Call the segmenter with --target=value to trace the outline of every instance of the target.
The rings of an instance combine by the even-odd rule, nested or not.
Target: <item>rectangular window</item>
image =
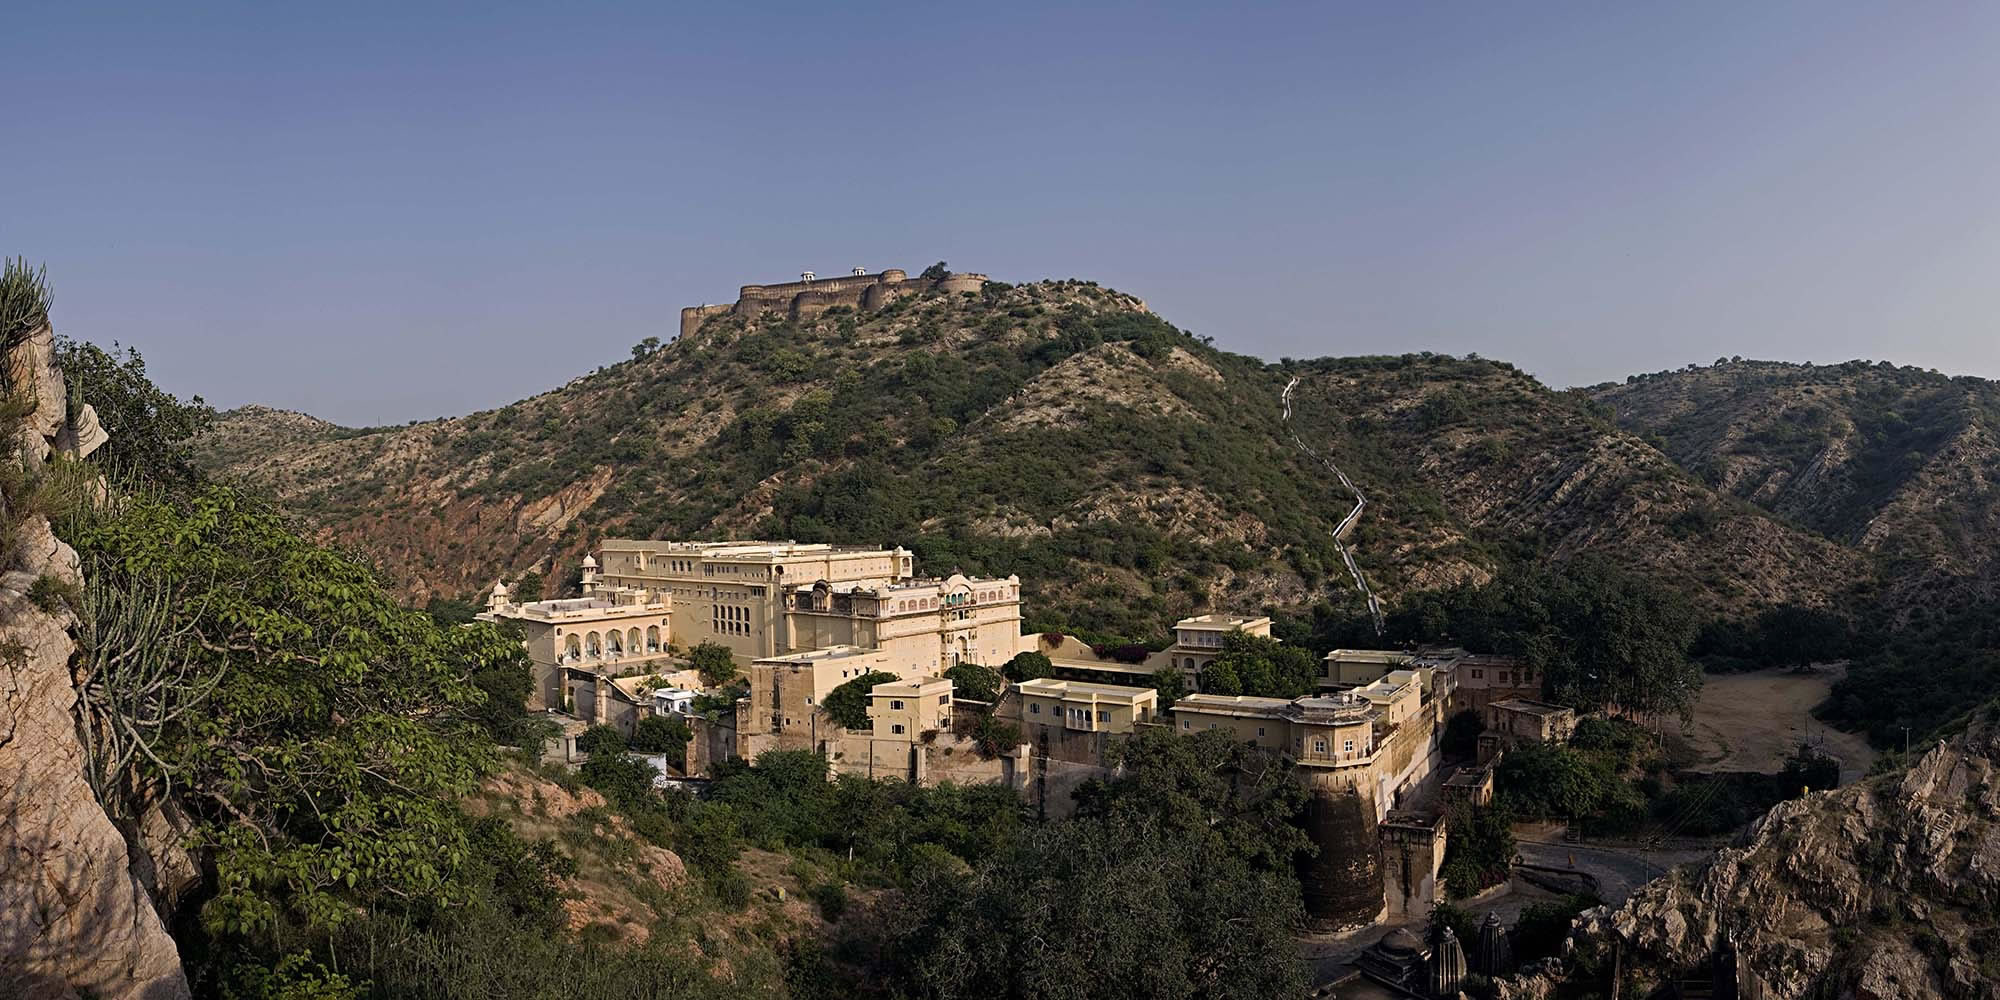
[[[1041,714],[1041,706],[1038,704],[1030,704],[1030,710],[1031,714]]]
[[[1353,753],[1355,749],[1355,742],[1352,740],[1343,740],[1343,753]]]
[[[1098,710],[1097,715],[1097,722],[1108,722],[1108,711],[1104,710]]]
[[[895,724],[890,727],[893,734],[903,734],[906,728],[900,724]]]
[[[1323,739],[1314,739],[1314,752],[1318,754],[1325,754],[1327,751],[1327,742]]]
[[[1471,676],[1475,679],[1483,679],[1483,671],[1479,669],[1474,669]]]
[[[943,705],[948,705],[950,702],[950,695],[948,694],[938,696],[938,704]]]
[[[1258,737],[1263,737],[1266,735],[1264,727],[1258,727],[1257,732]]]
[[[904,702],[900,700],[891,700],[891,710],[902,710],[904,707]]]

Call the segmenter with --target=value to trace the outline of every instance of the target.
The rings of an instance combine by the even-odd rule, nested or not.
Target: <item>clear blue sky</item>
[[[47,261],[63,333],[140,346],[163,385],[225,406],[262,401],[354,424],[398,422],[500,405],[624,356],[641,337],[673,335],[681,305],[730,300],[740,283],[945,260],[1007,280],[1083,276],[1142,296],[1176,324],[1263,357],[1435,350],[1511,359],[1558,387],[1733,355],[1824,361],[1868,357],[2000,377],[2000,3],[1825,3],[1401,3],[1209,6],[505,4],[22,4],[9,9],[0,38],[0,86],[13,108],[1,157],[0,251]]]

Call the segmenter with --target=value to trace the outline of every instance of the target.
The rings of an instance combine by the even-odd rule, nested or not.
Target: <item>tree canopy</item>
[[[128,773],[108,776],[171,790],[203,821],[202,839],[216,862],[217,892],[202,914],[211,929],[236,933],[267,932],[286,921],[330,929],[372,900],[450,900],[469,843],[454,804],[494,762],[493,732],[482,724],[486,675],[508,676],[497,690],[525,683],[528,665],[521,645],[490,626],[442,627],[425,612],[400,607],[364,565],[300,539],[263,505],[225,488],[203,486],[178,495],[152,490],[130,492],[101,507],[80,504],[61,529],[85,561],[82,659],[95,747],[131,749]],[[172,620],[145,638],[149,660],[122,655],[131,636],[159,623],[158,607],[173,608]],[[518,702],[495,718],[521,716]]]
[[[962,663],[953,666],[942,675],[954,683],[954,697],[992,703],[998,699],[1005,680],[998,672],[978,664]]]
[[[847,729],[861,730],[870,728],[870,721],[867,713],[869,692],[878,684],[899,679],[895,674],[873,671],[841,684],[828,693],[821,707],[835,723]]]
[[[689,662],[700,674],[704,685],[711,687],[724,686],[737,677],[740,673],[732,653],[727,646],[713,641],[704,641],[693,648],[689,654]]]
[[[213,423],[216,413],[198,396],[184,402],[154,385],[147,376],[145,362],[137,349],[115,345],[108,352],[94,344],[58,338],[54,357],[64,376],[73,412],[89,404],[109,438],[93,457],[102,465],[125,474],[182,485],[201,479],[193,464],[190,441]]]
[[[1286,698],[1300,697],[1315,690],[1321,667],[1309,650],[1268,637],[1237,631],[1225,633],[1223,652],[1201,669],[1201,683],[1203,691],[1220,694]]]
[[[1614,709],[1637,713],[1671,713],[1687,718],[1700,688],[1701,672],[1688,655],[1699,628],[1696,615],[1680,593],[1599,558],[1579,558],[1565,565],[1513,570],[1482,586],[1467,585],[1425,595],[1397,611],[1395,626],[1399,632],[1424,641],[1456,641],[1476,651],[1520,655],[1543,673],[1545,696],[1583,711]]]
[[[1037,651],[1030,650],[1016,654],[1002,667],[1002,672],[1007,680],[1018,683],[1023,681],[1053,676],[1053,664],[1049,657]]]

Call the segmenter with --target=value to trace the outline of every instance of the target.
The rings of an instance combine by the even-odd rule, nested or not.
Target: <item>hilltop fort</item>
[[[812,316],[841,304],[861,310],[873,310],[906,296],[934,290],[946,292],[978,292],[989,280],[983,274],[953,273],[911,279],[903,269],[890,268],[874,274],[856,266],[849,275],[821,278],[811,271],[803,272],[799,281],[765,285],[740,286],[736,303],[682,308],[679,337],[687,337],[708,317],[724,314],[751,316],[783,310],[792,320]]]

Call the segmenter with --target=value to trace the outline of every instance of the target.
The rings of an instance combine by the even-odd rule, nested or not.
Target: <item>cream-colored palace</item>
[[[534,708],[570,706],[589,717],[579,686],[596,684],[593,678],[666,669],[670,653],[710,641],[723,644],[743,666],[837,649],[876,670],[911,678],[935,676],[960,663],[1003,664],[1022,650],[1019,578],[918,577],[909,550],[758,541],[703,542],[608,540],[583,561],[583,597],[515,604],[504,586],[496,585],[485,618],[511,620],[521,625],[536,673]]]

